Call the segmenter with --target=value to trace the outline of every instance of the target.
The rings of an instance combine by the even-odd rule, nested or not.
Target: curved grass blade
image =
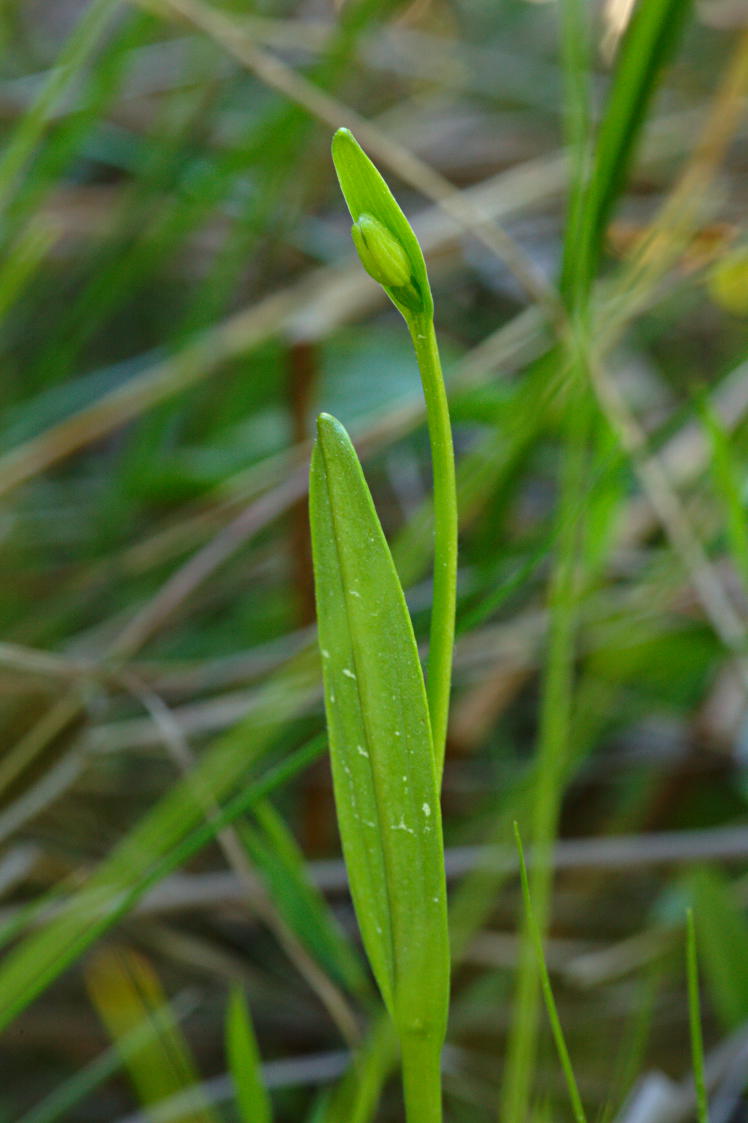
[[[237,832],[253,864],[260,874],[273,901],[289,927],[329,976],[352,993],[364,997],[371,994],[370,981],[362,961],[345,934],[338,925],[324,897],[312,883],[301,853],[292,834],[282,817],[269,802],[262,802],[254,811],[255,824],[243,820],[236,825]]]
[[[441,1043],[446,1027],[449,975],[449,956],[441,821],[425,687],[410,618],[394,564],[354,449],[343,426],[325,413],[318,419],[318,436],[311,464],[310,507],[320,647],[323,661],[326,706],[338,821],[354,904],[365,947],[384,1000],[402,1038],[412,1034]]]
[[[236,1092],[236,1100],[242,1123],[272,1123],[272,1110],[269,1096],[263,1084],[258,1047],[248,1006],[242,990],[235,986],[231,991],[226,1020],[226,1047],[230,1071]]]

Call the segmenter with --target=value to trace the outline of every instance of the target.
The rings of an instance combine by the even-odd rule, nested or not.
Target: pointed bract
[[[404,315],[420,314],[430,318],[433,314],[433,301],[423,254],[415,234],[384,179],[348,129],[341,128],[335,133],[332,144],[332,155],[341,189],[354,224],[360,224],[363,216],[378,223],[402,250],[410,268],[410,282],[403,286],[389,284],[374,275],[362,257],[365,267],[384,288],[390,298]],[[353,235],[358,249],[360,244]]]

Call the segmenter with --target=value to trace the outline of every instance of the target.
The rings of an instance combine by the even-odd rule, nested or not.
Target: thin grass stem
[[[545,959],[542,936],[533,907],[523,849],[518,824],[514,822],[514,833],[519,856],[521,884],[528,932],[534,953],[541,987],[555,1044],[564,1074],[571,1103],[573,1115],[576,1123],[586,1123],[586,1118],[568,1050],[559,1018]]]
[[[532,842],[537,859],[532,871],[532,892],[539,931],[545,931],[549,909],[552,874],[551,859],[569,750],[575,649],[582,516],[579,511],[579,495],[584,493],[591,404],[584,387],[579,369],[575,369],[566,408],[565,435],[560,499],[557,510],[556,530],[558,551],[549,589],[550,618],[547,662],[542,694],[537,753],[537,784],[533,795]],[[523,939],[500,1116],[507,1123],[526,1117],[535,1059],[539,1020],[538,982],[531,945]]]
[[[686,916],[687,940],[687,974],[691,1047],[698,1123],[709,1123],[709,1118],[706,1086],[703,1041],[701,1023],[696,936],[693,912],[689,907]]]

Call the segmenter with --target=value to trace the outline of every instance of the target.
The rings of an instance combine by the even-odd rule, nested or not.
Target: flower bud
[[[352,227],[351,236],[362,264],[373,279],[386,288],[400,289],[410,284],[413,274],[410,261],[404,248],[394,235],[381,223],[369,214],[362,214]]]
[[[335,134],[332,144],[332,153],[337,175],[353,222],[352,236],[364,268],[379,283],[404,317],[410,322],[414,316],[433,318],[433,302],[423,253],[411,226],[380,173],[349,131],[342,127]]]

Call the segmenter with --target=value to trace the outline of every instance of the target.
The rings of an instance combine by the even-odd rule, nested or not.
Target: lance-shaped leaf
[[[401,1034],[416,1033],[441,1041],[446,1025],[449,965],[442,835],[426,693],[411,621],[394,565],[354,448],[343,426],[324,413],[318,420],[318,437],[311,460],[310,505],[320,648],[323,662],[326,706],[338,822],[353,900],[365,947],[384,1000]]]
[[[385,289],[390,298],[405,316],[419,314],[431,318],[433,314],[433,300],[422,250],[413,230],[382,176],[348,129],[342,128],[335,133],[332,144],[332,154],[339,183],[354,224],[353,239],[364,267]],[[407,261],[412,276],[407,283],[398,275],[402,269],[400,250]]]
[[[270,1099],[263,1083],[259,1051],[249,1009],[241,989],[235,986],[231,993],[226,1019],[226,1051],[235,1092],[241,1123],[272,1123],[272,1109]]]

